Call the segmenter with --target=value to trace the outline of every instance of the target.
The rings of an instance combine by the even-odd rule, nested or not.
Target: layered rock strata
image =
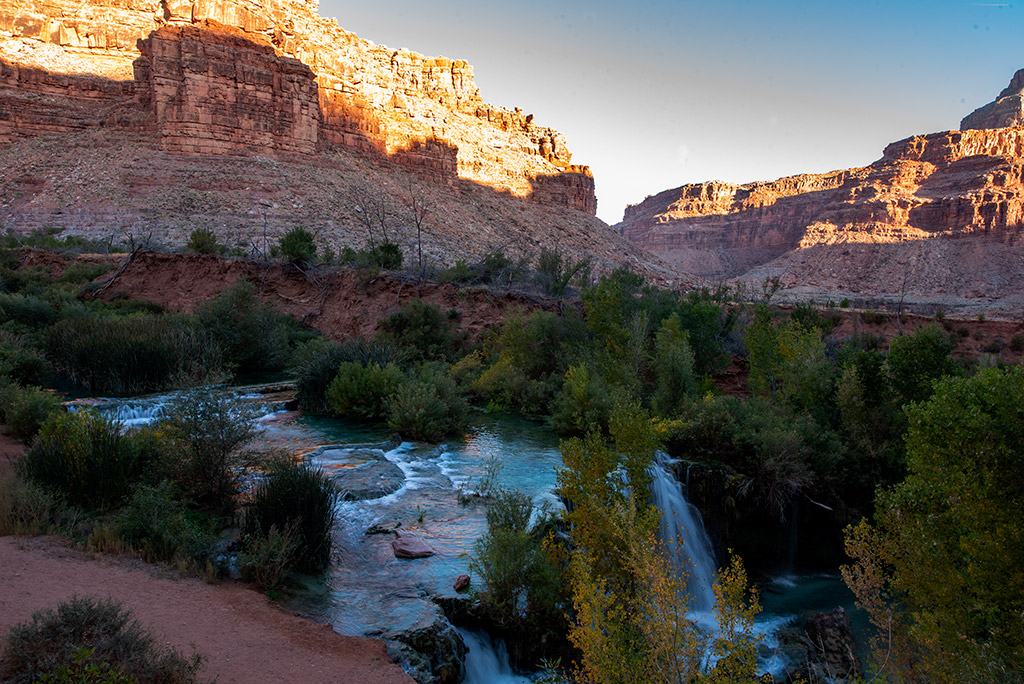
[[[1011,309],[1024,304],[1020,294],[1024,287],[1024,126],[944,132],[912,137],[886,146],[881,159],[866,167],[746,184],[711,182],[686,186],[662,192],[626,209],[624,220],[614,228],[635,243],[659,255],[682,270],[714,279],[756,283],[772,276],[803,296],[836,293],[863,297],[906,296],[918,301],[963,303],[967,300],[1000,300]],[[1024,78],[1024,70],[1014,77],[1014,83]]]
[[[987,129],[1020,126],[1024,125],[1024,68],[1016,72],[1008,85],[993,102],[987,104],[973,112],[962,120],[960,126],[961,130],[976,129]]]
[[[438,182],[472,180],[515,195],[591,213],[596,211],[592,179],[586,167],[574,166],[563,135],[535,123],[530,115],[485,104],[475,86],[472,67],[465,62],[375,46],[317,15],[317,3],[297,0],[195,0],[92,0],[88,2],[0,0],[0,141],[9,142],[26,136],[112,126],[155,133],[165,151],[188,154],[272,152],[307,155],[334,145],[391,158]]]

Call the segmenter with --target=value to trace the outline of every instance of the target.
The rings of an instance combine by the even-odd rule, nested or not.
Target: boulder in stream
[[[396,531],[397,538],[392,543],[393,552],[396,558],[407,559],[417,559],[433,556],[435,552],[418,536],[408,532],[400,531]]]
[[[398,490],[406,479],[400,467],[386,458],[381,450],[329,449],[318,453],[322,463],[327,471],[329,480],[344,501],[349,501],[381,498]]]
[[[453,587],[456,592],[463,592],[469,589],[471,581],[470,576],[466,574],[461,574],[454,581]]]
[[[463,681],[466,647],[461,637],[438,606],[423,599],[421,609],[412,623],[402,629],[377,635],[385,642],[389,656],[420,684],[456,684]]]

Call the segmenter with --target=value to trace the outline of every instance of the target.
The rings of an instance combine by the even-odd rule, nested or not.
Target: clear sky
[[[741,182],[865,165],[879,158],[885,144],[916,134],[955,129],[964,115],[993,99],[1024,63],[1024,0],[1019,3],[884,0],[764,2],[749,0],[622,0],[519,0],[499,3],[482,0],[398,0],[354,3],[321,0],[320,12],[361,37],[391,47],[470,61],[485,102],[535,114],[537,123],[553,127],[565,134],[575,163],[590,164],[596,178],[599,216],[610,224],[620,221],[624,207],[668,188],[713,179]]]

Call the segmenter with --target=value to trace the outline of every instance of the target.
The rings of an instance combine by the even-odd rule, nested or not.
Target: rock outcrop
[[[973,301],[997,302],[1008,311],[1024,305],[1018,296],[1024,286],[1024,127],[947,131],[912,137],[886,146],[881,159],[866,167],[740,185],[718,182],[689,185],[663,192],[626,209],[624,221],[614,227],[635,243],[659,255],[683,271],[713,279],[755,284],[777,275],[783,287],[803,297],[821,295],[867,299],[889,297],[924,302],[950,310]],[[1023,79],[1024,70],[1014,77],[1014,83]]]
[[[475,181],[508,193],[593,214],[596,210],[592,178],[586,167],[575,166],[562,134],[534,123],[531,115],[486,104],[475,86],[472,67],[464,61],[429,57],[364,41],[317,14],[317,3],[303,0],[125,0],[72,3],[62,0],[0,0],[0,143],[47,133],[113,126],[157,135],[162,150],[187,154],[265,154],[269,152],[308,155],[336,146],[388,157],[439,182]]]
[[[1000,93],[996,100],[976,110],[962,120],[960,126],[961,130],[976,129],[988,129],[1019,126],[1024,126],[1024,68],[1016,72],[1012,78],[1009,85]]]

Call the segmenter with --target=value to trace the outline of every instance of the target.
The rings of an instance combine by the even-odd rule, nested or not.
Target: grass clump
[[[32,483],[26,481],[13,472],[0,479],[0,536],[9,535],[39,535],[53,532],[61,517],[64,508],[59,498],[50,492]]]
[[[331,531],[334,523],[337,494],[323,472],[310,464],[283,460],[272,464],[264,479],[253,490],[246,506],[242,533],[244,550],[247,558],[243,563],[258,572],[270,570],[269,575],[256,575],[253,579],[265,584],[274,574],[281,575],[291,567],[302,572],[321,572],[329,566],[332,544]],[[279,566],[277,570],[260,567],[266,564]]]
[[[113,600],[76,596],[52,609],[37,612],[29,622],[14,626],[6,638],[2,668],[3,680],[12,684],[27,684],[31,682],[150,682],[156,684],[187,684],[198,681],[197,674],[202,662],[202,657],[196,654],[188,658],[171,649],[161,647],[119,603]]]

